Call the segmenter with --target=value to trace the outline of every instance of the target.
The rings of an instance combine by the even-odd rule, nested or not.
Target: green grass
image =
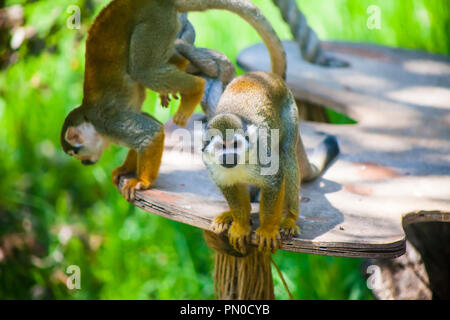
[[[70,4],[83,2],[64,0],[56,1],[42,0],[25,4],[27,22],[36,27],[39,35],[45,38],[48,49],[35,57],[24,47],[19,50],[19,62],[0,73],[0,298],[96,299],[213,299],[213,287],[211,277],[213,266],[213,254],[205,244],[200,230],[146,213],[126,203],[110,184],[110,172],[125,158],[126,150],[115,147],[105,153],[100,164],[91,168],[83,167],[60,151],[58,139],[60,127],[66,114],[81,102],[84,44],[76,39],[84,34],[92,19],[88,11],[83,11],[83,29],[79,32],[65,28],[65,8]],[[305,0],[300,2],[311,24],[323,39],[372,42],[449,54],[449,3],[445,0],[362,1],[358,0]],[[371,295],[359,270],[361,260],[279,252],[275,257],[295,297],[299,299],[369,299]],[[237,17],[221,12],[191,14],[198,33],[197,45],[214,48],[223,52],[234,61],[239,51],[259,40],[257,34]],[[283,39],[290,39],[289,31],[270,1],[255,0]],[[79,265],[82,272],[82,290],[68,291],[64,283],[64,272],[69,265]],[[382,29],[369,31],[366,27],[366,7],[377,3],[382,11]],[[155,94],[149,94],[144,108],[165,122],[173,111],[160,108]],[[288,298],[276,275],[276,297]],[[97,1],[96,11],[108,1]],[[26,1],[5,1],[9,5]]]

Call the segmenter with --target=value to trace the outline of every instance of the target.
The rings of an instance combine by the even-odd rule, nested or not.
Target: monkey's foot
[[[250,241],[251,229],[250,224],[246,225],[243,225],[239,223],[233,222],[230,227],[228,231],[228,236],[230,245],[236,250],[242,254],[246,254],[248,249],[248,245],[250,245]]]
[[[292,219],[287,218],[281,222],[280,227],[280,232],[283,239],[288,239],[288,240],[300,234],[300,228],[296,225],[296,221]]]
[[[259,227],[256,231],[256,240],[258,244],[258,249],[263,252],[268,253],[274,253],[280,248],[281,244],[281,237],[278,228],[265,228]]]
[[[122,187],[121,192],[122,195],[127,201],[132,202],[135,200],[135,195],[136,191],[149,189],[148,188],[153,184],[150,182],[145,182],[135,178],[133,178],[128,180],[126,184]]]
[[[226,211],[221,214],[214,219],[211,225],[211,230],[215,233],[219,234],[224,232],[228,230],[229,229],[232,222],[233,221],[231,211]]]
[[[179,110],[178,110],[173,117],[173,122],[177,125],[181,127],[185,127],[187,123],[187,122],[191,116],[191,114],[190,113],[186,113]]]

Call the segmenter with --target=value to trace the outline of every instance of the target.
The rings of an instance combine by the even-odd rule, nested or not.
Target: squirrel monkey
[[[164,143],[163,125],[151,116],[141,112],[141,107],[145,98],[145,89],[148,88],[160,94],[163,105],[167,103],[169,94],[181,94],[181,104],[173,119],[176,124],[184,126],[196,107],[201,101],[205,83],[201,77],[190,75],[184,71],[188,65],[188,61],[176,52],[177,34],[180,27],[177,14],[189,11],[202,11],[210,9],[224,9],[237,14],[250,23],[260,34],[274,58],[275,68],[281,72],[285,69],[285,60],[277,49],[281,44],[271,26],[258,9],[250,0],[114,0],[100,12],[90,29],[86,45],[86,60],[84,86],[84,97],[81,106],[72,111],[65,120],[61,134],[61,142],[63,150],[81,160],[84,165],[95,164],[111,142],[131,148],[123,165],[113,171],[113,181],[116,185],[122,175],[136,173],[137,177],[129,180],[122,188],[121,192],[127,200],[134,201],[135,191],[149,188],[157,177],[161,161]]]
[[[301,181],[311,180],[317,177],[331,160],[338,154],[339,150],[335,136],[328,136],[315,151],[312,163],[308,159],[298,129],[299,120],[297,107],[293,95],[281,77],[273,73],[253,72],[234,79],[228,86],[220,99],[215,116],[209,122],[205,136],[205,143],[203,151],[203,160],[212,178],[227,200],[230,210],[223,213],[214,219],[211,228],[216,233],[228,232],[230,244],[241,253],[245,253],[250,242],[251,227],[250,222],[251,203],[248,185],[258,186],[261,190],[260,201],[260,225],[255,232],[259,250],[266,252],[275,252],[281,244],[281,236],[288,238],[292,237],[300,231],[296,224],[299,214],[299,194]],[[262,156],[269,156],[278,161],[276,169],[267,174],[263,173]],[[264,145],[263,132],[270,139],[268,144]]]

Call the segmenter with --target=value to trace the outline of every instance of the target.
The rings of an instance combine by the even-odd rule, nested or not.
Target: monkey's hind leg
[[[174,123],[180,126],[184,127],[194,111],[196,106],[200,104],[202,99],[203,94],[206,81],[203,78],[191,75],[181,71],[171,64],[167,64],[162,67],[155,69],[150,68],[144,72],[139,72],[135,74],[137,80],[150,89],[163,95],[163,96],[172,93],[180,93],[181,97],[181,102],[178,110],[173,118]]]
[[[215,218],[212,224],[213,232],[220,233],[224,231],[222,227],[231,223],[231,225],[228,230],[228,236],[230,244],[239,252],[243,254],[247,252],[250,241],[251,230],[250,217],[251,206],[248,191],[246,185],[235,185],[231,186],[221,187],[221,190],[225,197],[231,210],[226,212]]]
[[[112,175],[112,181],[114,185],[118,186],[120,178],[125,175],[131,174],[135,174],[136,173],[137,165],[137,151],[133,149],[131,149],[128,153],[128,154],[123,164],[119,167],[113,170]]]
[[[169,63],[173,65],[179,69],[181,71],[185,72],[189,64],[190,63],[188,59],[187,59],[183,56],[175,52],[169,60]]]
[[[203,95],[206,82],[203,78],[192,76],[185,74],[190,77],[188,81],[187,77],[184,85],[186,89],[179,90],[181,97],[181,102],[179,107],[173,118],[174,123],[182,127],[186,126],[187,122],[194,112],[197,105],[201,103]]]
[[[275,253],[279,248],[281,244],[280,229],[280,222],[282,217],[285,194],[285,181],[284,178],[280,188],[262,188],[261,192],[260,211],[260,219],[261,225],[256,231],[256,238],[258,243],[258,247],[260,251],[268,253]]]
[[[181,93],[181,104],[173,119],[176,124],[180,126],[185,126],[188,120],[193,113],[196,106],[201,102],[206,81],[200,77],[193,76],[182,71],[177,68],[184,65],[179,56],[175,55],[166,58],[165,53],[175,40],[175,36],[178,31],[177,28],[171,25],[171,21],[167,21],[167,29],[164,29],[159,32],[155,32],[155,25],[151,23],[141,23],[136,26],[133,31],[130,44],[129,70],[133,78],[148,88],[164,96],[171,93]],[[177,19],[176,10],[167,14],[167,19]],[[152,50],[147,47],[151,44],[153,46],[161,46]]]
[[[164,134],[162,130],[160,132],[156,133],[151,143],[144,149],[137,152],[137,178],[130,179],[123,187],[121,191],[122,195],[129,201],[134,201],[135,197],[135,191],[148,189],[153,184],[157,177],[159,172],[164,146]]]

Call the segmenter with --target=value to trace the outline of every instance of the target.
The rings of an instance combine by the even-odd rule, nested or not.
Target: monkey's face
[[[220,166],[226,169],[232,169],[247,162],[249,147],[249,139],[242,133],[237,132],[229,134],[225,137],[220,134],[213,135],[210,140],[205,143],[203,151],[203,158],[206,163]]]
[[[85,122],[75,127],[75,126],[68,127],[65,135],[65,139],[68,143],[70,147],[66,150],[66,153],[78,159],[85,165],[92,165],[99,161],[102,154],[107,147],[107,143],[103,137],[97,132],[92,124],[87,122]]]
[[[87,120],[83,113],[81,108],[77,108],[70,113],[66,119],[61,134],[61,144],[64,152],[80,160],[85,165],[91,165],[97,163],[103,152],[107,147],[109,143],[102,135],[98,133],[94,126],[89,122]]]
[[[252,124],[248,125],[245,120],[234,114],[224,113],[215,116],[210,122],[204,134],[203,140],[204,144],[202,156],[205,164],[209,171],[211,176],[216,183],[224,185],[231,184],[247,179],[252,179],[255,175],[257,148],[257,127]]]
[[[219,185],[231,185],[245,181],[256,181],[258,174],[257,166],[255,160],[257,156],[257,151],[255,139],[256,130],[252,130],[255,126],[251,125],[246,132],[242,129],[226,131],[229,131],[228,135],[223,135],[219,130],[209,129],[210,135],[205,137],[206,142],[203,149],[203,160],[209,172],[212,179]]]

